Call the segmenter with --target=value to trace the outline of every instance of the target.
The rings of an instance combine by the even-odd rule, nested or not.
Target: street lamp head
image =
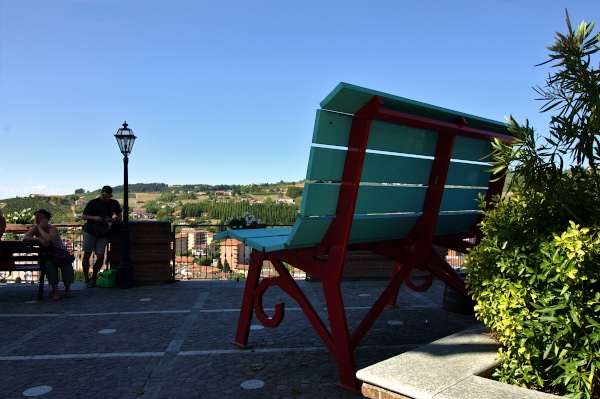
[[[132,130],[128,128],[128,124],[124,121],[123,127],[119,129],[115,135],[115,137],[118,143],[120,150],[123,155],[127,157],[131,152],[136,136],[134,135]]]

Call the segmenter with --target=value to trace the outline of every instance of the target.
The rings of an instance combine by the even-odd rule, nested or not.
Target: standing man
[[[103,186],[99,197],[92,200],[87,204],[81,218],[87,221],[83,228],[83,253],[82,265],[85,281],[88,288],[95,287],[97,275],[101,268],[104,262],[105,251],[108,241],[108,237],[110,233],[109,223],[117,221],[122,221],[122,210],[118,201],[112,199],[112,187],[108,186]],[[96,255],[96,260],[93,266],[91,279],[89,276],[90,258],[93,250]]]

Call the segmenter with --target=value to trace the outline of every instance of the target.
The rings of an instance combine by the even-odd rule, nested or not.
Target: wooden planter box
[[[133,275],[134,283],[164,283],[172,280],[172,272],[171,259],[172,255],[171,240],[171,225],[169,221],[129,221],[130,231],[131,261],[133,267]],[[120,262],[122,241],[121,234],[110,236],[107,257],[111,269],[117,269]]]

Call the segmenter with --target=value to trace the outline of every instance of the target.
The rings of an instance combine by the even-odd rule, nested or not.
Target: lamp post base
[[[127,289],[133,287],[133,268],[131,262],[121,262],[118,267],[117,272],[117,284],[118,288]]]

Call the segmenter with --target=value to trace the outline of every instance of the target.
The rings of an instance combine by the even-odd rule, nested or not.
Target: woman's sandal
[[[65,297],[68,298],[72,298],[73,296],[73,295],[70,291],[66,291],[65,293]]]
[[[56,301],[60,300],[60,293],[53,293],[53,300]]]

